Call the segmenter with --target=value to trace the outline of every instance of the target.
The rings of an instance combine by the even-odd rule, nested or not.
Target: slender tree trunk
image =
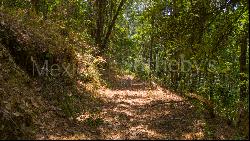
[[[106,0],[96,0],[95,4],[96,4],[97,17],[96,22],[96,31],[95,40],[98,47],[100,47],[102,43],[102,40],[104,28],[104,19],[105,21],[104,17],[106,16],[104,16],[106,4]]]
[[[108,29],[102,44],[100,50],[101,48],[101,53],[105,50],[109,39],[111,33],[116,21],[119,14],[122,9],[123,5],[125,4],[126,0],[121,0],[120,4],[119,5],[113,18],[112,19],[111,23],[109,24]]]
[[[247,87],[247,83],[246,83],[248,79],[247,74],[248,76],[247,69],[247,54],[248,36],[248,32],[245,32],[241,38],[240,43],[241,53],[240,58],[239,62],[240,60],[240,98],[239,113],[238,128],[239,126],[244,133],[247,130],[249,130],[248,124],[249,122],[249,112],[243,107],[245,99],[248,97]],[[247,132],[246,134],[248,134]]]
[[[150,65],[149,63],[150,67],[150,78],[151,80],[153,69],[153,49],[154,39],[154,35],[152,34],[154,34],[152,30],[151,34],[150,49],[150,53],[149,51],[150,55],[149,53],[150,57]],[[151,19],[151,25],[153,31],[154,25],[154,17],[152,14]]]
[[[247,77],[247,62],[246,64],[247,57],[246,59],[247,53],[247,33],[245,33],[244,37],[242,37],[241,43],[240,48],[241,46],[240,64],[240,74],[241,72],[240,79],[241,83],[240,88],[240,100],[243,101],[247,96],[247,83],[246,85]]]
[[[88,0],[88,9],[87,10],[89,11],[88,16],[88,20],[91,21],[91,22],[87,24],[87,27],[90,27],[89,32],[92,38],[95,39],[95,33],[96,31],[95,27],[94,18],[95,14],[94,16],[93,3],[93,1],[92,0]]]

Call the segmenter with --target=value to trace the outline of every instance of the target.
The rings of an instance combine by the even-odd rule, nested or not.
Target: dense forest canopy
[[[51,25],[51,34],[54,34],[53,29],[60,34],[60,45],[68,45],[78,49],[83,50],[82,45],[82,41],[87,42],[91,48],[89,52],[95,57],[102,56],[108,64],[97,67],[105,67],[113,65],[122,70],[128,73],[133,74],[142,79],[151,83],[157,83],[182,95],[193,98],[200,102],[193,102],[203,109],[208,110],[211,116],[219,116],[225,118],[232,125],[246,128],[246,124],[248,124],[249,102],[249,32],[249,0],[2,0],[0,9],[1,19],[1,44],[8,45],[2,38],[5,38],[4,30],[5,26],[4,18],[6,14],[23,17],[20,21],[33,21],[33,23],[27,23],[27,27],[35,23],[38,29],[43,23],[56,23],[53,27]],[[57,40],[56,35],[53,40]]]

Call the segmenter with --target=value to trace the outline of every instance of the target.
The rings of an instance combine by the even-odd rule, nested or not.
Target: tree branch
[[[115,22],[119,14],[122,9],[123,5],[125,4],[126,0],[121,0],[121,1],[115,14],[109,26],[108,25],[108,29],[102,45],[101,48],[101,52],[103,52],[106,47],[107,43],[109,39],[109,37],[115,24]]]

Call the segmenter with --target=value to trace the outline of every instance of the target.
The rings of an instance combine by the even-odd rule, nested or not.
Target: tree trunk
[[[95,2],[97,14],[96,25],[96,31],[95,40],[98,47],[100,47],[102,43],[102,40],[104,28],[104,19],[105,21],[104,17],[106,16],[104,16],[106,4],[106,0],[96,0],[96,4]]]
[[[119,5],[113,18],[112,19],[111,23],[109,24],[108,29],[102,44],[100,50],[101,48],[101,53],[103,53],[106,48],[110,35],[115,24],[117,18],[119,14],[122,9],[123,5],[125,4],[126,0],[121,0],[120,4]]]
[[[248,36],[248,32],[245,32],[241,38],[240,41],[240,45],[241,51],[240,60],[240,100],[239,111],[239,115],[238,126],[245,136],[248,136],[249,126],[248,128],[249,122],[249,113],[245,107],[244,109],[244,102],[247,97],[248,97],[247,86],[247,81],[248,79],[247,74],[248,76],[247,69],[247,54]]]
[[[150,49],[150,55],[149,53],[150,57],[150,65],[149,63],[150,67],[150,80],[152,76],[153,64],[153,49],[154,39],[154,35],[152,34],[154,34],[152,30],[151,34]],[[154,25],[154,17],[152,14],[151,19],[151,25],[153,31]]]
[[[240,44],[241,49],[240,62],[240,74],[241,72],[240,79],[241,83],[240,88],[240,100],[243,101],[247,96],[247,84],[245,83],[247,80],[247,62],[246,64],[247,58],[246,59],[247,53],[247,33],[244,33],[246,34],[242,37],[241,42],[241,46]]]

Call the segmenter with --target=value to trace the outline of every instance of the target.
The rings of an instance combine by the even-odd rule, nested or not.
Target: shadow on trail
[[[157,86],[153,89],[149,87],[145,82],[135,79],[130,76],[126,76],[109,75],[105,74],[107,83],[109,83],[108,88],[102,87],[98,91],[102,103],[99,103],[99,111],[90,113],[84,112],[73,122],[64,128],[66,130],[63,135],[58,135],[54,134],[50,139],[141,139],[216,139],[222,139],[230,137],[229,135],[232,135],[232,131],[228,128],[225,128],[223,122],[220,120],[209,119],[205,118],[206,115],[198,110],[197,108],[184,98],[170,91],[159,86]],[[209,124],[213,125],[214,133],[208,134],[206,130]],[[218,121],[214,123],[211,121]],[[106,77],[110,76],[110,78]]]
[[[167,89],[157,86],[153,89],[144,82],[138,79],[135,79],[130,76],[123,76],[123,77],[112,74],[110,78],[106,78],[111,87],[107,89],[100,89],[100,93],[106,101],[103,106],[100,116],[104,121],[103,125],[100,126],[104,139],[220,139],[229,138],[231,133],[222,120],[218,120],[221,126],[225,126],[225,127],[214,126],[215,131],[212,135],[207,133],[207,124],[214,124],[210,121],[215,121],[215,119],[210,119],[206,117],[206,114],[197,109],[191,102]]]
[[[109,77],[103,78],[109,83],[109,87],[99,91],[101,95],[106,101],[102,107],[102,111],[100,115],[105,122],[100,126],[104,139],[202,139],[204,136],[202,129],[204,122],[197,112],[197,109],[183,98],[173,93],[158,86],[153,89],[144,82],[131,76],[118,76],[112,73],[103,75]]]
[[[139,105],[127,103],[113,103],[108,102],[110,106],[104,107],[105,111],[102,115],[105,121],[105,123],[102,127],[107,139],[186,139],[190,136],[189,138],[194,138],[199,139],[203,138],[202,127],[203,125],[201,124],[202,120],[201,117],[195,116],[196,109],[189,104],[178,102],[164,103],[156,104],[153,102],[148,103],[144,105]]]
[[[102,71],[102,79],[109,85],[107,86],[109,89],[116,90],[146,90],[148,84],[140,79],[134,78],[132,76],[128,75],[123,75],[125,76],[118,75],[115,71],[111,70],[107,71]]]

